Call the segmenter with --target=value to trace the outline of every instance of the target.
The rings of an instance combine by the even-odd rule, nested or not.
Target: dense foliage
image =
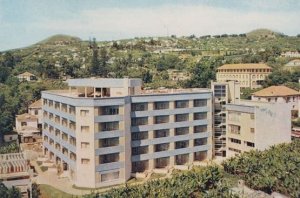
[[[238,197],[232,194],[228,187],[223,180],[223,172],[219,167],[215,166],[209,166],[207,167],[199,167],[195,168],[191,171],[182,172],[176,173],[171,178],[165,179],[160,179],[149,181],[144,184],[138,185],[134,185],[113,189],[101,195],[106,198],[119,197],[171,197],[220,197],[224,198],[229,197]],[[97,195],[93,195],[92,197],[97,197]]]
[[[229,159],[223,163],[224,170],[232,174],[237,175],[243,178],[248,186],[254,189],[261,190],[267,193],[278,192],[297,198],[300,197],[300,168],[299,170],[300,162],[300,141],[298,140],[288,144],[281,144],[276,146],[272,146],[270,149],[263,151],[256,151],[254,150]]]
[[[9,188],[7,188],[1,181],[0,183],[0,197],[3,198],[21,198],[22,196],[21,197],[21,192],[16,188],[15,187]]]
[[[18,144],[16,143],[10,143],[8,144],[4,144],[0,146],[0,154],[13,153],[19,152],[20,149]]]

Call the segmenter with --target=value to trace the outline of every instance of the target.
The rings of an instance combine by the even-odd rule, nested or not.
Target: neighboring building
[[[291,57],[296,58],[300,57],[300,53],[297,51],[288,51],[281,54],[282,57]]]
[[[248,64],[227,64],[217,68],[217,82],[237,81],[240,83],[240,87],[245,88],[247,87],[252,89],[259,88],[260,88],[262,83],[265,79],[271,72],[272,68],[268,66],[265,64],[254,64],[250,63]]]
[[[28,114],[33,115],[35,115],[38,119],[38,128],[40,128],[41,129],[43,113],[42,112],[42,99],[40,99],[34,102],[30,105],[29,104],[28,110]]]
[[[292,72],[296,70],[299,70],[300,68],[300,59],[296,59],[294,60],[293,60],[284,65],[284,69]]]
[[[293,117],[298,114],[299,118],[300,116],[299,112],[300,92],[297,91],[292,89],[285,86],[271,86],[256,92],[252,94],[252,99],[253,101],[272,102],[276,103],[287,104],[288,105],[284,105],[289,108],[292,113]]]
[[[34,74],[27,72],[23,72],[25,73],[20,74],[17,76],[20,82],[25,81],[30,81],[28,82],[32,81],[36,81],[37,79],[37,78]]]
[[[31,115],[27,113],[19,115],[16,116],[16,131],[21,137],[21,142],[24,143],[30,143],[35,142],[37,138],[41,136],[41,132],[39,128],[38,127],[38,117],[34,115]]]
[[[169,77],[170,80],[177,81],[185,80],[190,79],[190,77],[188,73],[186,72],[174,69],[170,69],[168,70],[167,70]]]
[[[40,99],[31,104],[28,108],[28,113],[21,114],[16,116],[16,127],[15,129],[17,133],[21,136],[21,142],[24,143],[30,143],[38,141],[41,137],[42,121],[42,100]]]
[[[8,132],[3,134],[3,139],[5,143],[13,142],[18,141],[18,133],[14,132]]]
[[[68,79],[69,90],[53,91],[42,91],[43,105],[43,139],[44,153],[54,162],[61,165],[63,169],[70,173],[70,178],[76,186],[92,188],[118,184],[126,182],[134,173],[143,173],[155,171],[167,171],[171,168],[178,168],[208,160],[212,158],[212,92],[208,89],[177,89],[149,90],[145,91],[141,90],[142,83],[140,79]]]
[[[11,153],[9,154],[0,154],[0,179],[5,186],[9,188],[13,186],[17,188],[21,191],[22,197],[31,197],[30,194],[32,187],[31,189],[30,169],[29,162],[26,158],[23,153]]]
[[[276,103],[252,101],[245,101],[241,100],[239,104],[226,104],[227,116],[227,130],[226,132],[227,140],[226,144],[227,148],[226,153],[228,157],[232,156],[236,154],[248,151],[252,149],[264,150],[275,144],[283,143],[291,141],[291,126],[290,111],[286,104],[280,103]]]
[[[214,156],[217,156],[226,157],[226,110],[225,105],[231,103],[239,103],[240,97],[240,87],[238,82],[232,81],[228,81],[230,82],[211,82],[211,88],[213,92],[214,111],[213,140],[213,146],[214,144],[213,152]]]

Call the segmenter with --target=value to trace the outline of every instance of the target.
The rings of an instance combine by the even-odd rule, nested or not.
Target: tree
[[[22,197],[21,193],[18,189],[13,186],[12,188],[7,188],[1,181],[0,184],[0,197],[3,198],[20,198]]]
[[[32,198],[39,198],[41,194],[39,187],[39,185],[35,183],[33,183],[32,186]]]
[[[94,37],[93,40],[90,44],[90,46],[92,50],[92,56],[90,68],[89,68],[91,75],[95,76],[99,74],[99,69],[100,65],[98,55],[98,46],[96,42],[96,40]]]

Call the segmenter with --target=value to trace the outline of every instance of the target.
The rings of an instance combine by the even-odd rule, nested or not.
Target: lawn
[[[39,186],[41,194],[41,198],[73,198],[77,197],[79,198],[82,196],[79,196],[68,194],[52,187],[48,185],[43,184],[39,185]]]

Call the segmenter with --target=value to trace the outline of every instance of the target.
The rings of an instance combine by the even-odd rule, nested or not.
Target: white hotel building
[[[208,89],[154,90],[141,90],[142,83],[140,79],[72,79],[68,80],[69,90],[49,91],[42,92],[43,106],[43,140],[44,152],[53,162],[62,165],[63,169],[69,172],[75,186],[93,188],[118,184],[126,182],[133,174],[158,170],[167,170],[171,168],[178,168],[211,159],[212,155],[212,91]]]

